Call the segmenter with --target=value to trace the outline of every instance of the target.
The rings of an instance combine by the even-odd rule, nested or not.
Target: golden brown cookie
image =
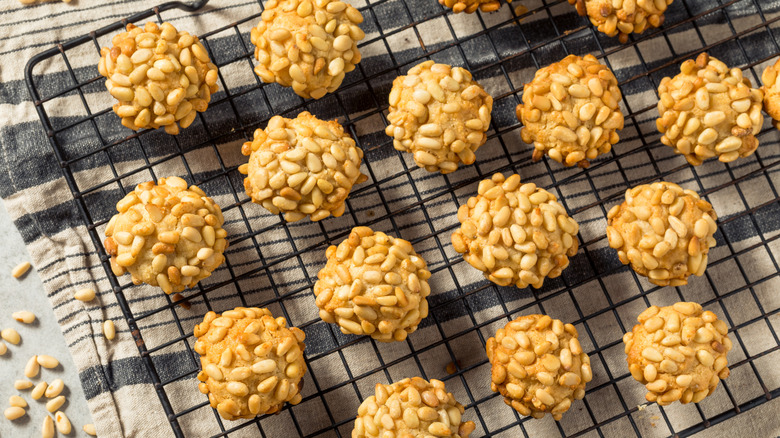
[[[321,319],[329,323],[337,323],[344,334],[366,335],[383,342],[401,341],[417,329],[419,322],[428,315],[428,304],[426,298],[430,293],[428,281],[431,275],[424,260],[414,250],[410,242],[374,231],[367,227],[355,227],[347,238],[337,246],[331,246],[326,250],[327,264],[319,273],[314,292]]]
[[[717,216],[710,203],[701,199],[696,192],[683,189],[676,184],[668,182],[657,182],[649,185],[641,185],[627,190],[623,204],[614,206],[608,213],[607,235],[610,246],[618,251],[618,257],[623,264],[631,264],[632,269],[639,274],[647,277],[650,282],[660,286],[678,286],[687,284],[689,275],[702,276],[707,265],[709,248],[716,246],[714,235],[717,229]]]
[[[744,77],[741,70],[737,68],[730,69],[720,61],[703,52],[695,60],[687,60],[681,66],[681,73],[673,78],[663,78],[658,89],[659,100],[658,107],[659,117],[656,122],[658,130],[663,134],[660,142],[675,149],[676,153],[682,154],[691,165],[700,165],[705,159],[716,157],[724,163],[752,155],[758,146],[757,135],[763,123],[762,107],[763,93],[760,89],[752,88],[750,80]]]
[[[462,12],[469,13],[473,13],[478,9],[483,12],[493,12],[499,9],[501,5],[498,0],[438,0],[440,4],[448,8],[452,9],[454,13],[458,13]],[[508,4],[512,0],[507,0]]]
[[[186,181],[178,177],[159,178],[158,185],[151,181],[140,184],[116,204],[118,214],[113,216],[106,227],[104,245],[115,275],[119,276],[127,272],[131,273],[133,284],[145,283],[160,287],[165,293],[181,292],[188,287],[194,287],[198,281],[208,277],[224,260],[223,252],[227,246],[226,232],[222,227],[224,220],[220,207],[198,187],[194,185],[187,187]]]
[[[570,55],[562,60],[537,71],[533,80],[524,86],[523,103],[517,106],[516,115],[523,124],[521,135],[524,142],[534,145],[533,160],[538,161],[546,154],[556,161],[568,166],[589,167],[589,161],[601,154],[609,152],[614,144],[620,140],[617,131],[624,127],[624,117],[619,107],[619,102],[622,97],[617,80],[612,72],[592,55],[582,57]]]
[[[206,314],[202,323],[195,326],[194,334],[197,339],[193,348],[200,356],[202,371],[198,373],[199,390],[208,396],[211,407],[217,410],[223,419],[232,420],[279,412],[284,402],[296,405],[302,400],[300,392],[306,368],[303,356],[305,333],[296,327],[287,328],[284,317],[274,318],[268,309],[236,307],[219,315],[212,311]]]
[[[465,408],[456,401],[453,395],[447,392],[444,383],[434,379],[429,382],[419,377],[405,379],[390,385],[376,384],[375,393],[361,403],[352,433],[352,438],[373,438],[396,437],[400,438],[433,437],[468,438],[475,428],[475,423],[461,420]]]
[[[726,324],[710,311],[702,311],[702,306],[694,302],[679,302],[671,306],[664,307],[652,306],[638,316],[639,323],[623,337],[629,370],[634,379],[644,384],[647,389],[646,399],[663,406],[678,401],[684,404],[691,402],[697,403],[714,392],[720,380],[729,377],[727,354],[732,347]]]
[[[762,74],[762,81],[763,85],[761,89],[764,95],[763,102],[763,110],[773,119],[771,124],[780,130],[780,81],[777,81],[778,72],[780,71],[780,59],[772,65],[767,67]]]
[[[570,408],[572,401],[582,399],[585,394],[585,384],[593,379],[589,357],[582,351],[576,328],[571,324],[565,324],[546,315],[533,315],[521,316],[497,331],[496,336],[488,339],[486,349],[491,365],[491,390],[503,394],[505,403],[523,415],[541,419],[547,413],[551,414],[555,420],[560,420],[563,413]]]
[[[579,15],[588,17],[593,25],[601,32],[611,37],[619,34],[620,43],[626,43],[630,33],[642,33],[648,28],[658,28],[664,23],[664,13],[673,0],[568,0],[570,4],[575,5]]]
[[[578,247],[577,233],[580,226],[570,217],[554,195],[532,183],[521,184],[519,175],[515,174],[507,178],[498,173],[491,178],[480,182],[477,196],[469,198],[468,202],[458,209],[458,219],[462,226],[452,234],[453,249],[464,254],[464,259],[472,266],[484,272],[487,279],[501,286],[516,285],[519,289],[531,285],[535,288],[540,288],[546,278],[557,278],[569,264],[568,258],[576,254]]]
[[[485,132],[489,129],[493,100],[478,83],[473,80],[471,73],[462,68],[426,61],[409,69],[406,76],[400,76],[395,79],[389,97],[388,125],[385,131],[392,138],[395,149],[412,153],[418,166],[432,172],[450,173],[458,168],[459,163],[474,164],[476,150],[486,142]]]
[[[167,133],[174,135],[179,134],[179,127],[186,128],[193,122],[198,112],[205,112],[212,95],[217,91],[218,72],[216,66],[212,63],[206,50],[197,37],[185,31],[179,31],[168,22],[158,25],[149,21],[142,29],[130,23],[126,27],[126,32],[115,35],[112,40],[112,47],[101,48],[101,58],[98,65],[99,73],[107,79],[105,83],[107,89],[119,102],[113,106],[113,110],[122,120],[122,124],[132,130],[164,127]]]
[[[261,20],[251,31],[251,42],[256,46],[255,53],[258,63],[254,70],[263,82],[271,83],[275,82],[286,87],[291,87],[300,97],[319,99],[329,92],[335,91],[341,84],[346,73],[351,72],[362,59],[356,43],[366,36],[358,26],[363,20],[361,13],[350,4],[337,0],[270,0],[265,2]]]
[[[241,152],[249,157],[249,163],[239,166],[239,172],[247,176],[244,181],[245,190],[253,202],[261,205],[274,214],[283,213],[286,221],[297,221],[308,215],[312,221],[319,221],[332,215],[339,218],[346,208],[344,203],[353,185],[363,182],[368,178],[360,172],[363,152],[337,121],[322,121],[307,112],[302,112],[294,120],[276,116],[270,119],[265,130],[257,129],[254,133],[254,140],[243,144]]]

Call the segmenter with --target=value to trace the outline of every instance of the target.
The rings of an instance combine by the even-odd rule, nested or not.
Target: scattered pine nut
[[[9,405],[13,407],[26,408],[28,405],[24,399],[18,395],[12,395],[9,399]]]
[[[21,340],[19,333],[15,329],[11,328],[7,328],[0,331],[0,336],[4,340],[14,345],[18,345]]]
[[[70,434],[72,429],[71,423],[66,415],[61,411],[57,411],[55,415],[55,422],[57,429],[61,434],[66,435]]]
[[[55,433],[53,421],[51,417],[47,415],[44,419],[41,431],[41,438],[53,438]]]
[[[86,302],[94,299],[97,293],[93,289],[87,288],[78,290],[74,295],[74,298],[80,301]]]
[[[33,387],[33,383],[31,381],[27,380],[16,380],[14,383],[14,388],[18,390],[24,390]]]
[[[115,326],[112,320],[106,320],[103,324],[103,332],[105,337],[109,340],[113,340],[115,337],[116,333]]]
[[[45,393],[45,392],[48,388],[48,386],[47,382],[43,381],[39,383],[38,383],[32,391],[31,393],[31,397],[35,400],[39,400]]]
[[[0,341],[0,356],[4,355],[7,351],[7,347],[6,344]]]
[[[4,414],[7,419],[12,421],[17,419],[20,418],[26,414],[26,411],[22,408],[13,406],[8,408],[4,411]]]
[[[48,401],[46,405],[46,409],[51,413],[53,413],[59,409],[65,402],[66,400],[65,396],[60,395],[55,398]]]
[[[17,265],[12,269],[11,273],[13,277],[18,279],[28,272],[31,267],[30,263],[25,261]]]
[[[44,395],[48,398],[52,398],[56,397],[60,395],[64,388],[64,384],[63,380],[58,378],[53,381],[45,390]]]
[[[41,366],[48,369],[56,368],[59,364],[58,360],[52,356],[48,355],[37,355],[37,363]]]
[[[24,370],[24,375],[29,378],[33,378],[37,376],[40,370],[40,366],[37,361],[37,356],[35,355],[28,360]]]
[[[20,322],[27,324],[31,324],[35,321],[36,317],[32,312],[26,311],[17,311],[12,314],[13,319]]]
[[[93,436],[97,436],[96,429],[94,425],[95,424],[86,424],[82,427],[83,431],[89,435]]]

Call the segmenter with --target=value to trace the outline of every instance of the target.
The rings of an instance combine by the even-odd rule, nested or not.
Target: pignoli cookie
[[[660,27],[664,21],[664,13],[673,0],[568,0],[570,4],[575,5],[579,15],[588,17],[592,24],[601,32],[611,37],[619,34],[620,43],[626,43],[631,33],[643,33],[646,29]]]
[[[268,83],[275,82],[283,86],[292,88],[295,93],[304,98],[320,99],[327,93],[335,91],[341,84],[346,73],[351,72],[362,59],[356,43],[366,36],[358,26],[364,19],[357,9],[345,2],[337,0],[270,0],[265,2],[261,20],[251,31],[251,42],[256,46],[255,53],[258,63],[254,70],[261,80]]]
[[[401,341],[417,329],[419,322],[428,315],[428,303],[426,298],[431,290],[427,280],[431,278],[426,263],[414,250],[410,242],[374,231],[367,227],[355,227],[347,238],[337,246],[331,246],[326,250],[327,264],[319,273],[314,292],[321,319],[329,323],[337,323],[344,334],[366,335],[383,342]]]
[[[569,258],[577,252],[579,243],[577,236],[579,227],[576,221],[570,217],[554,195],[532,183],[521,184],[519,175],[515,174],[507,178],[498,172],[491,178],[480,182],[477,196],[469,198],[468,202],[458,209],[458,219],[462,226],[451,235],[454,250],[463,254],[466,262],[483,272],[487,279],[501,286],[514,285],[520,289],[530,285],[539,289],[546,278],[557,278],[569,264]]]
[[[270,119],[265,130],[256,129],[253,141],[244,143],[241,150],[243,154],[249,156],[249,162],[238,167],[239,172],[247,176],[244,180],[245,190],[253,201],[275,214],[283,213],[286,221],[296,221],[308,216],[315,222],[331,216],[340,217],[346,208],[344,202],[353,186],[363,182],[368,178],[360,172],[363,152],[337,121],[322,121],[307,112],[302,112],[294,120],[276,116]]]
[[[671,306],[662,307],[652,306],[638,316],[639,323],[623,337],[629,370],[634,379],[644,384],[647,389],[646,399],[663,406],[678,401],[684,404],[691,402],[697,403],[714,392],[720,380],[729,376],[727,355],[732,346],[726,324],[710,311],[702,311],[702,306],[694,302],[679,302]]]
[[[516,115],[524,126],[521,131],[521,137],[524,142],[534,145],[533,160],[538,161],[545,155],[566,166],[589,167],[589,161],[601,154],[609,152],[614,144],[620,140],[617,131],[624,127],[624,118],[618,103],[622,97],[615,75],[604,65],[600,64],[593,55],[582,57],[570,55],[560,61],[537,71],[533,80],[524,86],[523,101],[516,109]]]
[[[773,119],[771,124],[780,130],[780,81],[777,80],[780,69],[780,59],[774,64],[767,67],[762,74],[762,81],[763,85],[761,89],[764,94],[763,103],[763,110]]]
[[[709,249],[717,245],[714,236],[717,229],[717,216],[710,203],[701,199],[696,192],[683,189],[676,184],[668,182],[658,182],[648,185],[641,185],[627,190],[624,202],[613,207],[608,213],[607,235],[610,246],[618,251],[618,257],[623,264],[629,265],[639,274],[647,277],[650,282],[660,286],[678,286],[687,284],[689,275],[702,276],[707,265]]]
[[[453,395],[447,392],[444,383],[434,379],[430,381],[418,377],[404,379],[391,385],[377,384],[375,388],[375,394],[369,397],[361,403],[352,433],[352,438],[367,438],[396,437],[400,438],[431,437],[468,438],[475,428],[473,421],[463,421],[464,407],[456,401]]]
[[[493,99],[472,77],[471,73],[462,68],[426,61],[411,68],[405,76],[395,78],[389,97],[388,125],[385,131],[392,138],[395,149],[412,153],[416,164],[431,172],[449,173],[455,171],[461,162],[468,165],[474,163],[476,150],[486,142],[485,132],[489,129]]]
[[[571,324],[566,324],[547,315],[526,315],[516,319],[497,331],[496,336],[488,339],[486,349],[491,365],[491,389],[503,395],[505,403],[523,415],[541,419],[548,412],[556,420],[560,420],[563,413],[570,409],[571,403],[584,397],[586,384],[592,380],[592,371],[589,358],[583,351],[579,342],[576,328]]]
[[[208,396],[211,407],[217,410],[223,419],[232,420],[279,412],[285,402],[295,405],[303,399],[300,393],[306,368],[303,356],[305,333],[296,327],[288,327],[284,317],[274,318],[268,309],[238,307],[218,315],[213,310],[206,314],[202,323],[195,326],[194,334],[197,339],[193,348],[200,356],[202,370],[198,373],[199,390]]]
[[[759,89],[752,88],[750,80],[737,68],[729,68],[721,61],[702,53],[695,60],[688,60],[681,64],[681,73],[673,78],[663,78],[658,89],[659,97],[657,127],[662,134],[661,142],[683,155],[690,164],[696,166],[708,158],[717,157],[722,163],[753,155],[758,145],[757,135],[763,124],[762,106],[763,92]]]
[[[133,130],[164,127],[167,133],[174,135],[179,134],[179,128],[186,128],[192,124],[198,112],[206,111],[212,95],[217,91],[218,71],[216,66],[212,63],[206,50],[197,37],[185,31],[179,31],[168,22],[159,25],[149,21],[142,29],[130,23],[126,27],[126,32],[115,35],[112,40],[112,47],[102,47],[98,70],[106,79],[105,85],[111,95],[119,101],[113,107],[114,112],[120,117],[124,126]]]
[[[220,207],[198,187],[194,185],[188,187],[186,181],[178,177],[159,178],[157,185],[151,181],[140,184],[116,204],[118,214],[113,216],[106,226],[104,245],[110,260],[112,270],[117,277],[129,271],[134,284],[144,283],[159,287],[166,293],[180,292],[207,277],[224,261],[223,253],[227,245],[226,232],[222,227],[224,220]]]

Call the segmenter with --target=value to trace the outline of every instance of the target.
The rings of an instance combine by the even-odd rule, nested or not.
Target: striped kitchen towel
[[[258,85],[248,55],[249,31],[261,9],[260,1],[214,0],[197,12],[162,10],[159,18],[199,35],[241,22],[207,38],[207,44],[221,72],[220,87],[208,111],[178,137],[152,131],[133,138],[110,110],[112,100],[97,77],[98,46],[108,44],[111,36],[102,36],[36,64],[31,81],[46,102],[36,108],[27,91],[23,66],[35,54],[154,6],[159,0],[44,2],[29,7],[9,0],[0,3],[0,148],[0,195],[26,242],[79,370],[92,415],[101,437],[211,436],[229,430],[231,436],[348,436],[360,401],[372,394],[374,384],[416,375],[442,379],[467,409],[464,416],[478,423],[474,436],[513,436],[575,434],[664,436],[703,429],[703,418],[716,422],[780,393],[777,274],[778,243],[778,134],[766,128],[757,154],[728,165],[714,161],[693,169],[659,142],[655,124],[656,87],[663,76],[674,75],[682,58],[703,48],[730,65],[758,65],[744,72],[754,83],[779,48],[776,36],[780,1],[677,0],[666,14],[665,32],[651,31],[638,43],[625,46],[596,32],[566,1],[523,0],[527,13],[506,5],[493,14],[454,15],[431,0],[354,0],[365,16],[361,63],[337,93],[305,103],[287,88]],[[111,282],[98,253],[105,226],[122,194],[142,181],[177,174],[198,185],[223,206],[230,243],[226,264],[194,290],[191,309],[177,307],[156,288],[132,285],[127,275]],[[558,194],[580,225],[582,247],[563,276],[537,291],[493,287],[453,251],[448,237],[457,224],[456,209],[476,191],[476,183],[496,171],[513,172]],[[192,328],[209,308],[220,312],[238,305],[265,306],[306,331],[308,369],[302,404],[256,422],[223,422],[215,415],[197,389],[198,361],[192,350]],[[370,179],[354,189],[344,216],[313,223],[306,220],[290,224],[247,201],[237,167],[245,161],[239,146],[274,114],[292,116],[305,109],[323,119],[339,118],[367,154],[362,170]],[[358,223],[411,240],[432,271],[431,315],[407,341],[388,345],[344,335],[319,320],[311,289],[329,244],[338,243]],[[514,111],[523,87],[537,68],[571,54],[593,53],[609,64],[621,83],[626,126],[614,151],[595,161],[589,170],[563,168],[553,161],[530,162],[531,147],[521,142]],[[417,169],[407,154],[396,153],[384,132],[387,95],[395,76],[426,58],[468,68],[495,99],[489,142],[479,150],[477,163],[446,176]],[[657,288],[623,268],[604,240],[605,212],[620,201],[626,188],[661,177],[708,195],[722,222],[706,275],[681,288]],[[647,304],[667,305],[682,299],[702,302],[733,326],[732,376],[702,405],[639,408],[645,390],[627,374],[620,338]],[[576,324],[593,364],[594,380],[584,401],[575,403],[559,424],[550,419],[522,421],[491,392],[484,343],[509,317],[540,311]],[[85,304],[71,298],[74,291],[85,286],[99,291],[97,300]],[[139,332],[130,333],[116,294],[124,296]],[[109,343],[101,335],[101,323],[109,318],[117,324],[117,339]],[[135,340],[143,339],[144,356],[139,355]],[[48,126],[45,130],[37,111],[45,112]],[[446,371],[449,362],[457,363],[455,375]]]

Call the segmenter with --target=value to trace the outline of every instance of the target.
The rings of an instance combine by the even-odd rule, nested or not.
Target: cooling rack
[[[192,348],[192,327],[202,315],[193,308],[227,310],[226,294],[244,305],[270,307],[307,333],[307,371],[303,402],[274,416],[227,423],[213,413],[212,429],[199,429],[196,436],[281,435],[273,424],[283,423],[284,436],[349,436],[357,403],[372,393],[373,382],[400,380],[399,369],[414,369],[419,376],[442,379],[467,408],[465,416],[478,424],[474,436],[687,436],[738,415],[780,394],[776,365],[780,355],[778,334],[778,200],[779,137],[767,121],[759,137],[761,144],[754,156],[728,164],[710,161],[694,169],[660,143],[655,127],[655,90],[662,77],[675,74],[681,62],[705,50],[733,66],[740,66],[755,85],[764,65],[779,53],[780,3],[755,0],[676,0],[667,13],[664,27],[631,36],[625,45],[600,34],[565,1],[539,0],[505,5],[495,14],[454,15],[431,0],[369,0],[359,4],[367,37],[359,44],[364,59],[336,93],[317,101],[304,101],[287,89],[261,83],[252,73],[253,55],[247,31],[259,18],[263,5],[257,0],[256,13],[226,27],[199,35],[220,69],[220,91],[213,96],[210,108],[176,138],[152,131],[132,132],[120,127],[108,104],[95,110],[94,95],[105,92],[96,68],[72,68],[67,55],[78,50],[94,51],[95,64],[106,39],[130,22],[161,21],[176,11],[194,11],[206,4],[166,3],[57,46],[31,59],[25,72],[29,91],[73,197],[104,267],[175,435],[184,437],[193,416],[211,415],[205,396],[191,407],[169,397],[172,386],[194,385],[198,366]],[[162,176],[160,167],[175,161],[187,179],[216,195],[225,213],[230,242],[225,266],[185,296],[189,312],[169,297],[157,308],[138,311],[125,293],[136,286],[112,275],[101,240],[115,201],[134,187],[133,179]],[[501,288],[485,281],[453,251],[448,236],[458,225],[455,211],[476,189],[476,183],[495,172],[516,173],[560,195],[563,204],[580,225],[580,250],[562,276],[538,291]],[[322,118],[338,118],[366,153],[363,168],[370,180],[352,190],[344,217],[288,224],[247,201],[234,159],[240,144],[275,114],[292,115],[306,109]],[[343,334],[305,310],[313,306],[312,286],[327,246],[343,240],[357,223],[409,239],[426,259],[433,274],[429,316],[405,342],[390,346]],[[585,169],[566,169],[552,161],[531,162],[531,147],[521,142],[514,109],[534,71],[571,53],[593,53],[613,69],[621,85],[626,126],[614,150]],[[496,99],[488,143],[479,150],[477,163],[446,176],[419,170],[407,156],[395,151],[384,133],[387,95],[394,77],[427,58],[468,68]],[[620,201],[627,188],[663,178],[700,192],[720,213],[718,238],[705,275],[680,288],[657,288],[620,264],[604,237],[606,211]],[[735,345],[730,355],[731,377],[699,405],[644,405],[643,388],[627,373],[620,336],[633,326],[637,314],[650,304],[694,299],[726,319]],[[489,390],[489,365],[484,354],[484,341],[511,318],[538,311],[575,323],[595,374],[584,401],[576,402],[561,422],[520,417]],[[42,62],[61,65],[73,85],[55,90],[33,74]],[[64,96],[77,96],[84,107],[80,117],[60,118],[49,114],[47,105]],[[183,370],[172,374],[156,360],[176,345],[189,355]],[[174,325],[164,342],[149,346],[154,318],[167,315]],[[82,178],[83,170],[97,163],[107,166],[113,176],[99,181]],[[238,85],[233,77],[248,78]]]

